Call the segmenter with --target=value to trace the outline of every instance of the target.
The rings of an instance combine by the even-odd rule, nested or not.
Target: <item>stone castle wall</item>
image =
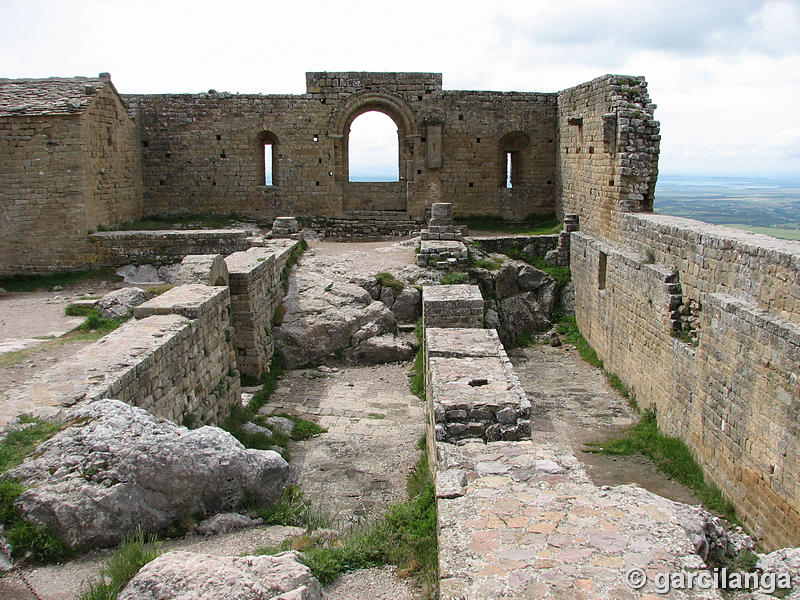
[[[142,179],[139,146],[134,124],[110,84],[93,80],[86,94],[92,99],[84,111],[73,114],[27,114],[22,110],[18,116],[1,116],[0,121],[0,222],[0,276],[22,272],[41,272],[81,267],[91,262],[92,250],[86,234],[98,227],[135,219],[143,215],[141,196]]]
[[[289,239],[268,241],[266,247],[254,247],[246,251],[233,253],[225,259],[229,275],[231,298],[232,320],[234,328],[234,345],[236,352],[238,369],[244,375],[259,379],[268,372],[274,349],[272,330],[275,312],[281,301],[283,294],[281,275],[293,250],[299,242]]]
[[[745,525],[773,548],[800,543],[800,498],[798,424],[800,417],[800,324],[800,244],[671,217],[627,213],[621,216],[619,238],[627,240],[625,244],[613,243],[599,235],[582,231],[571,234],[571,265],[576,292],[576,317],[581,331],[597,351],[607,370],[618,374],[631,390],[642,408],[656,408],[659,426],[666,434],[678,436],[688,444],[707,476],[734,502]],[[686,336],[676,337],[675,327],[684,327],[680,309],[691,302],[695,308],[691,322],[698,344]]]

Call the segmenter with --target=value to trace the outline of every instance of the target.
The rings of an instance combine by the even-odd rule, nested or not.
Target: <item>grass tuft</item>
[[[89,316],[92,310],[95,310],[92,305],[84,304],[74,304],[70,303],[65,307],[64,314],[67,316]]]
[[[659,470],[676,481],[694,490],[705,507],[720,514],[731,523],[738,523],[735,508],[731,502],[725,499],[718,487],[712,483],[706,482],[701,468],[684,442],[678,438],[663,435],[658,429],[655,411],[650,409],[644,412],[640,421],[628,429],[622,437],[587,444],[587,451],[611,455],[630,455],[639,454],[650,458]]]
[[[12,555],[17,558],[25,557],[34,562],[41,563],[58,561],[70,555],[71,551],[65,543],[51,534],[45,527],[36,525],[22,519],[14,503],[26,489],[21,483],[10,478],[3,476],[8,470],[21,464],[25,457],[32,453],[40,443],[50,438],[62,428],[62,424],[45,421],[37,418],[23,417],[19,421],[29,424],[26,428],[10,431],[0,442],[0,520],[4,527],[6,537],[12,548]]]
[[[472,265],[476,267],[486,269],[492,271],[497,270],[503,265],[503,261],[498,257],[493,257],[488,259],[478,259],[472,261]]]
[[[336,515],[330,511],[305,499],[302,492],[294,484],[285,488],[279,501],[268,507],[253,506],[254,510],[259,517],[263,519],[265,525],[279,525],[299,527],[304,527],[308,531],[334,527],[336,520]]]
[[[140,530],[135,534],[128,536],[117,549],[112,556],[108,558],[98,580],[89,582],[79,597],[79,600],[115,600],[119,594],[133,577],[137,574],[142,567],[156,558],[160,555],[160,550],[155,536],[146,536]]]
[[[455,271],[446,273],[442,278],[440,282],[442,285],[446,285],[465,284],[469,282],[469,277],[468,273]]]
[[[412,393],[423,401],[426,399],[425,386],[424,359],[423,339],[424,331],[423,333],[422,317],[415,323],[415,332],[418,343],[418,349],[415,357],[414,364],[412,368],[413,374],[410,379],[409,386]]]
[[[423,584],[429,598],[435,598],[437,591],[437,525],[434,486],[428,466],[426,455],[422,455],[407,485],[408,500],[392,506],[382,519],[370,522],[353,529],[339,539],[329,540],[304,537],[302,543],[303,559],[317,579],[325,586],[345,572],[388,564],[396,565],[400,573],[417,577]],[[283,545],[277,548],[261,549],[256,553],[267,554],[289,549]]]
[[[549,274],[556,281],[559,286],[565,286],[571,279],[571,269],[567,266],[553,266],[546,263],[544,257],[538,256],[529,256],[521,251],[518,245],[514,245],[505,253],[511,258],[525,262],[536,268]]]
[[[404,286],[403,282],[399,281],[391,274],[387,272],[381,272],[375,276],[376,282],[383,287],[390,287],[396,295],[403,291]]]
[[[96,332],[106,334],[120,327],[129,317],[124,318],[106,319],[102,317],[99,310],[92,308],[88,313],[85,321],[75,329],[84,332]]]

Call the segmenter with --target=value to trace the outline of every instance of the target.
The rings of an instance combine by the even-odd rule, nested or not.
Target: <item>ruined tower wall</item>
[[[206,213],[237,213],[267,221],[281,215],[337,217],[356,211],[397,211],[421,219],[432,201],[452,201],[457,214],[490,214],[515,218],[554,211],[555,179],[556,94],[442,91],[440,73],[307,73],[307,95],[277,96],[217,94],[125,96],[136,119],[142,144],[144,197],[149,214]],[[348,135],[353,119],[372,109],[388,114],[398,126],[399,182],[365,183],[348,181]],[[264,185],[264,141],[274,144],[273,186]],[[506,150],[518,153],[514,187],[506,189]]]
[[[655,408],[660,430],[685,440],[706,474],[736,506],[744,523],[770,547],[798,544],[800,528],[800,445],[798,441],[800,404],[800,244],[679,218],[647,214],[622,214],[619,219],[621,244],[582,230],[571,235],[571,267],[576,290],[576,315],[579,327],[604,362],[606,370],[620,375],[642,408]],[[686,320],[699,332],[697,345],[685,336],[673,335],[676,324]]]
[[[655,107],[647,93],[647,82],[641,77],[606,75],[558,93],[558,142],[556,183],[559,214],[579,214],[582,229],[612,240],[619,239],[621,215],[626,212],[651,211],[657,178],[660,141],[660,124],[652,118]]]
[[[27,116],[22,109],[19,116],[0,116],[0,219],[0,274],[7,275],[23,272],[38,272],[81,268],[92,261],[92,250],[86,234],[97,227],[135,219],[143,215],[139,145],[134,125],[109,82],[96,90],[91,86],[91,99],[85,109],[76,109],[74,114],[49,114],[43,110]]]

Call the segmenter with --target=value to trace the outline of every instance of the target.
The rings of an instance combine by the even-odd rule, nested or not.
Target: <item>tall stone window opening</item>
[[[601,251],[599,255],[598,272],[598,290],[604,290],[606,286],[607,266],[607,254]]]
[[[277,141],[274,135],[269,132],[262,132],[259,137],[259,147],[261,150],[261,159],[260,163],[261,175],[261,185],[268,186],[274,186],[276,182],[276,168],[277,164],[276,143]]]
[[[399,181],[399,145],[398,128],[392,118],[381,112],[375,111],[367,111],[360,115],[352,122],[348,138],[348,150],[349,182],[388,182]]]
[[[529,139],[526,133],[518,131],[506,134],[500,138],[499,146],[500,186],[508,189],[522,187],[530,184],[531,177],[529,161],[526,157],[526,152],[529,145]]]

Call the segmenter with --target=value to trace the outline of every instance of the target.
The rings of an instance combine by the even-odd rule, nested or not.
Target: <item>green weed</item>
[[[396,295],[400,293],[403,290],[404,286],[403,282],[399,281],[391,274],[387,272],[381,272],[375,276],[376,282],[383,287],[390,287]]]
[[[6,538],[11,546],[13,557],[25,557],[39,563],[58,561],[70,555],[71,551],[65,543],[52,535],[45,527],[35,525],[22,519],[14,503],[26,488],[19,482],[3,476],[5,472],[21,463],[25,457],[32,453],[40,443],[50,438],[62,428],[62,424],[46,421],[36,418],[22,417],[19,421],[30,424],[27,428],[10,431],[0,443],[0,521],[4,526]]]
[[[127,537],[123,542],[106,562],[99,579],[89,582],[79,597],[79,600],[115,600],[130,580],[138,573],[140,569],[160,555],[160,550],[155,536],[146,536],[140,531],[135,534]]]
[[[410,391],[419,398],[424,401],[426,399],[425,384],[424,361],[423,338],[424,333],[423,331],[422,318],[420,318],[415,325],[415,332],[418,342],[418,349],[415,357],[414,364],[412,369],[413,373],[409,383]]]
[[[465,284],[469,282],[469,274],[462,272],[455,271],[446,273],[442,278],[440,282],[443,285]]]
[[[659,470],[676,481],[694,490],[701,502],[709,509],[715,511],[732,523],[738,523],[735,507],[722,494],[714,484],[706,482],[701,468],[684,442],[678,438],[663,435],[658,429],[655,411],[649,409],[643,413],[640,421],[628,429],[622,437],[588,444],[587,451],[611,455],[627,455],[640,454],[651,459]]]
[[[88,313],[85,321],[75,329],[84,332],[96,332],[106,334],[116,329],[125,322],[129,318],[122,318],[106,319],[102,317],[100,312],[96,309],[92,308]]]
[[[92,310],[95,310],[92,305],[84,304],[74,304],[70,303],[65,307],[64,314],[67,316],[89,316]]]
[[[370,522],[353,529],[337,540],[328,541],[311,538],[304,540],[307,547],[303,549],[303,560],[323,585],[330,583],[345,572],[388,564],[396,565],[400,573],[416,576],[423,584],[430,599],[436,597],[437,579],[437,525],[434,486],[427,462],[427,455],[422,455],[407,485],[408,500],[392,506],[382,519]],[[287,548],[283,546],[278,548],[262,549],[257,553],[273,553]],[[301,497],[293,495],[294,505],[302,504]]]

